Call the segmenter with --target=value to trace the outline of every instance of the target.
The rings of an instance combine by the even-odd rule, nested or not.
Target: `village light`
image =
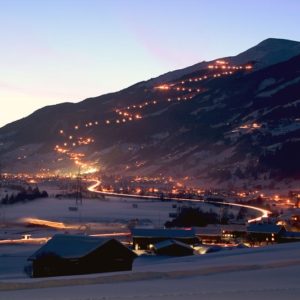
[[[24,234],[22,237],[23,240],[29,240],[31,238],[31,234]]]
[[[171,88],[167,85],[165,84],[163,85],[157,86],[156,89],[163,90],[168,90]]]

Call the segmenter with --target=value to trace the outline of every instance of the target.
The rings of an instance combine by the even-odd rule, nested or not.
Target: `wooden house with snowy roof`
[[[134,259],[137,255],[120,242],[114,239],[75,235],[67,235],[57,234],[31,256],[27,259],[31,262],[31,277],[37,277],[58,276],[107,272],[124,271],[131,270]]]

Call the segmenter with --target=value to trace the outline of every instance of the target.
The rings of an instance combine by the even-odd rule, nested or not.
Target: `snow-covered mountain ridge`
[[[300,163],[298,157],[300,146],[300,43],[286,40],[269,39],[234,57],[223,58],[210,62],[204,62],[182,70],[171,72],[154,79],[140,83],[119,92],[88,99],[76,104],[68,103],[47,107],[37,111],[28,117],[8,125],[0,129],[0,160],[4,170],[8,172],[25,171],[45,171],[62,172],[77,169],[79,164],[84,168],[99,168],[107,173],[154,175],[161,174],[177,177],[189,176],[198,182],[240,182],[244,184],[251,181],[258,182],[286,179],[293,180],[299,178]]]

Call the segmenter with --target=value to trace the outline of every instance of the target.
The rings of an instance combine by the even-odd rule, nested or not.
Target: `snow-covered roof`
[[[231,224],[227,225],[222,225],[218,224],[212,225],[214,224],[210,224],[204,227],[196,227],[192,228],[195,230],[196,235],[203,235],[211,236],[216,235],[214,236],[219,236],[221,235],[223,231],[230,232],[246,232],[246,226],[244,225]]]
[[[175,245],[185,248],[193,250],[192,249],[189,245],[188,245],[179,241],[175,240],[166,240],[155,244],[154,246],[154,250],[155,248],[156,250],[171,246],[171,245]]]
[[[75,235],[69,235],[57,234],[50,240],[32,255],[27,260],[34,260],[45,254],[53,254],[58,256],[62,258],[77,258],[82,257],[90,253],[99,247],[100,247],[112,239],[95,237]]]
[[[247,228],[247,232],[258,233],[279,233],[282,229],[284,227],[277,225],[273,224],[257,223],[253,223],[255,224],[250,224]]]
[[[195,238],[195,234],[194,230],[188,229],[147,229],[135,228],[133,229],[132,230],[132,236],[135,237],[156,238],[171,238],[169,239],[176,238]]]
[[[300,232],[290,232],[286,231],[288,232],[284,232],[282,236],[283,238],[292,239],[298,239],[299,241],[300,237]]]

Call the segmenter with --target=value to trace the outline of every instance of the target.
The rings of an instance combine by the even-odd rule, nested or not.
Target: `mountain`
[[[289,59],[295,56],[300,54],[300,44],[299,42],[283,39],[270,38],[263,41],[257,45],[233,57],[227,57],[217,59],[219,60],[226,60],[234,64],[242,64],[249,61],[256,61],[255,69],[257,69],[278,63]],[[194,65],[178,70],[166,73],[154,79],[149,81],[149,85],[154,84],[161,82],[175,80],[183,76],[205,68],[214,61],[207,62],[203,61]]]
[[[257,45],[241,53],[232,59],[232,62],[236,64],[240,64],[248,60],[253,60],[257,62],[256,69],[266,67],[278,63],[285,61],[299,54],[300,46],[299,42],[289,40],[269,38],[263,41]]]
[[[165,74],[157,78],[142,82],[121,91],[85,100],[77,104],[67,103],[46,107],[21,120],[7,125],[0,129],[0,160],[5,171],[12,172],[38,171],[65,172],[77,170],[79,165],[84,172],[99,168],[106,173],[138,175],[187,177],[194,182],[206,184],[247,185],[270,185],[283,180],[291,181],[299,179],[300,163],[298,159],[300,144],[300,43],[281,39],[267,39],[256,46],[236,56],[218,59],[210,62],[203,62],[190,67]]]

